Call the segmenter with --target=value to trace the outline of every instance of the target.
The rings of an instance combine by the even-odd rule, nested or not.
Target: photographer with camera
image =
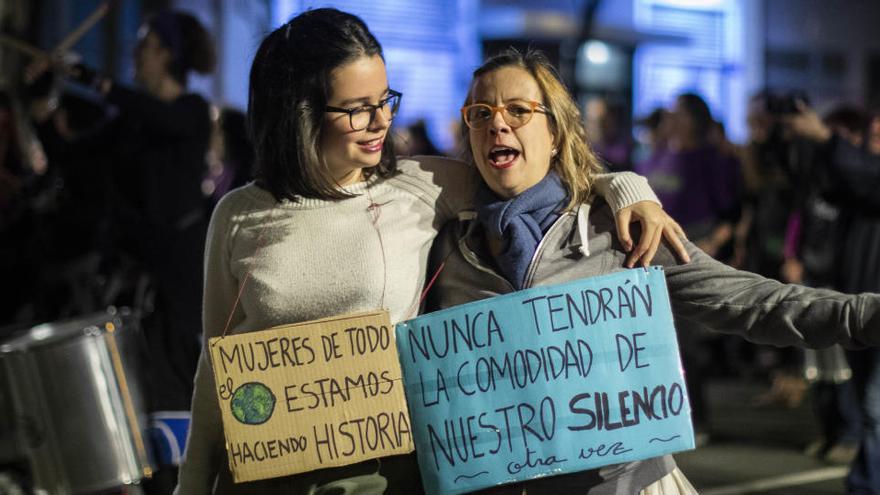
[[[742,155],[742,171],[744,186],[742,219],[736,227],[733,266],[779,280],[783,280],[785,237],[790,217],[801,202],[811,176],[808,172],[816,159],[817,146],[808,139],[794,134],[786,125],[787,118],[797,111],[798,102],[807,100],[802,93],[764,90],[750,97],[747,116],[749,138]],[[770,380],[772,384],[768,390],[754,398],[755,405],[780,404],[794,408],[803,400],[807,386],[801,375],[802,358],[798,351],[767,346],[743,346],[742,342],[730,342],[732,355],[740,357],[735,366],[748,376]]]
[[[747,119],[749,138],[743,159],[743,173],[745,189],[743,220],[740,224],[735,265],[740,264],[742,268],[778,280],[783,259],[784,234],[789,217],[798,201],[798,195],[806,178],[805,171],[809,169],[815,147],[810,141],[791,132],[785,124],[787,117],[797,111],[797,101],[806,101],[804,97],[796,93],[779,94],[766,90],[757,94],[750,99]]]
[[[785,260],[782,270],[783,281],[822,288],[838,288],[838,261],[842,238],[845,233],[839,197],[835,199],[833,183],[826,159],[817,161],[817,166],[809,175],[812,179],[806,186],[802,199],[790,219],[786,235]],[[833,464],[850,464],[856,455],[861,434],[861,422],[858,404],[851,378],[852,373],[842,346],[834,346],[820,350],[804,350],[804,376],[810,383],[811,401],[820,426],[821,436],[806,446],[805,453]],[[858,147],[863,144],[867,116],[859,108],[848,105],[838,105],[824,116],[823,123],[852,145]]]

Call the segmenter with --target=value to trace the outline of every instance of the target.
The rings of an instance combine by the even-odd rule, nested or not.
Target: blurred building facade
[[[453,148],[453,129],[471,72],[485,56],[508,46],[541,48],[549,54],[585,106],[591,96],[609,97],[624,103],[634,116],[644,116],[656,107],[669,105],[677,95],[688,90],[704,96],[735,142],[745,139],[745,116],[747,97],[762,88],[805,91],[817,107],[843,101],[866,105],[880,98],[880,37],[873,36],[873,26],[880,22],[880,3],[870,0],[827,2],[814,0],[420,0],[120,0],[105,20],[78,43],[74,49],[89,63],[124,81],[131,78],[130,52],[136,40],[137,27],[145,15],[167,6],[193,11],[215,34],[221,56],[219,70],[213,77],[192,81],[191,86],[219,105],[246,108],[248,67],[261,37],[305,8],[333,6],[364,17],[385,48],[391,85],[405,94],[399,121],[403,126],[424,118],[434,139],[443,150]],[[102,2],[97,0],[6,0],[0,8],[0,25],[6,34],[21,37],[42,48],[50,48]],[[21,58],[6,48],[0,48],[0,65],[15,68]],[[4,70],[0,85],[9,86],[14,70]]]

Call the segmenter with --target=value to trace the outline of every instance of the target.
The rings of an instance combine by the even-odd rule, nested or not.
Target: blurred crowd
[[[763,91],[751,97],[747,111],[748,141],[738,146],[727,140],[723,125],[714,119],[706,102],[698,94],[680,94],[671,108],[659,108],[635,122],[635,129],[624,127],[626,108],[603,99],[591,100],[586,106],[593,144],[609,171],[633,170],[646,176],[662,201],[665,209],[682,224],[690,239],[708,253],[729,265],[783,281],[853,293],[880,290],[880,194],[880,111],[847,104],[836,105],[819,115],[803,94]],[[703,332],[688,322],[676,322],[694,415],[698,444],[710,441],[710,418],[704,384],[710,377],[729,376],[766,382],[767,390],[753,399],[756,406],[798,407],[806,399],[812,403],[822,435],[805,446],[806,453],[837,465],[853,462],[866,425],[876,422],[880,389],[880,369],[877,350],[856,351],[833,347],[815,352],[764,347]]]

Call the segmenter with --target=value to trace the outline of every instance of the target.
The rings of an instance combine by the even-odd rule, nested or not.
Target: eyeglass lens
[[[503,106],[503,110],[501,112],[503,120],[509,125],[513,127],[520,127],[528,123],[534,112],[533,108],[528,104],[524,102],[509,102]],[[497,109],[485,104],[474,104],[467,108],[466,113],[466,122],[472,129],[480,129],[485,127],[492,119]]]
[[[381,111],[384,118],[389,120],[393,118],[396,114],[399,107],[400,100],[400,96],[395,94],[390,96],[378,105],[366,105],[351,112],[350,115],[350,122],[353,130],[361,130],[365,129],[373,122],[377,111]]]

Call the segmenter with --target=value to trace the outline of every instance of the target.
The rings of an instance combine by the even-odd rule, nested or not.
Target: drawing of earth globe
[[[232,397],[231,403],[231,410],[233,415],[239,422],[249,425],[258,425],[264,423],[269,420],[273,412],[276,400],[275,396],[267,386],[258,382],[250,382],[241,385],[237,388]]]

